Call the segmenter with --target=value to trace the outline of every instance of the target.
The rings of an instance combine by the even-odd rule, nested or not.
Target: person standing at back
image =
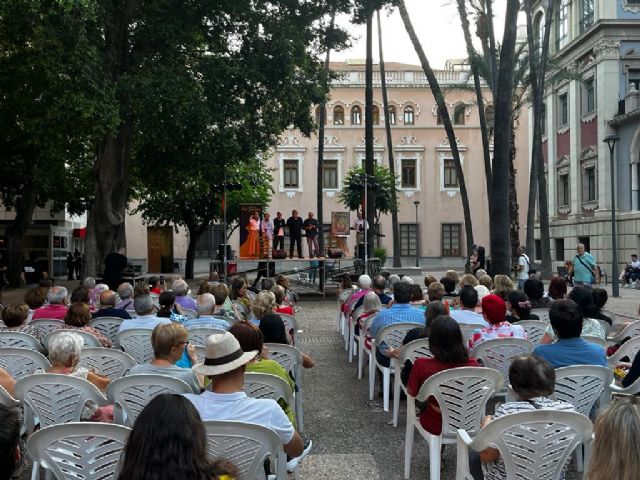
[[[277,212],[276,217],[273,222],[273,231],[275,236],[275,240],[273,248],[275,249],[284,250],[284,235],[285,237],[284,229],[286,225],[286,222],[282,216],[282,212]]]
[[[518,248],[518,262],[516,266],[517,272],[517,276],[518,280],[517,289],[523,291],[525,283],[529,277],[530,266],[530,262],[529,257],[525,254],[526,250],[524,246],[520,245]]]
[[[314,218],[313,212],[309,212],[308,217],[303,224],[303,229],[305,230],[309,254],[309,257],[312,258],[315,256],[320,256],[320,252],[318,240],[318,220]]]
[[[290,258],[293,258],[293,254],[294,246],[298,246],[297,247],[298,258],[303,258],[301,242],[303,223],[302,218],[298,216],[297,210],[292,210],[292,216],[287,220],[286,224],[289,229],[290,243]]]
[[[260,222],[260,232],[262,237],[263,245],[262,251],[264,257],[269,257],[271,246],[273,240],[274,230],[274,223],[270,219],[270,213],[265,213],[262,220]]]
[[[584,244],[579,243],[576,248],[577,252],[576,256],[573,258],[570,269],[569,274],[573,274],[573,278],[574,286],[581,285],[592,285],[595,281],[595,276],[596,262],[593,256],[588,252],[586,252]]]
[[[128,260],[125,254],[127,250],[123,247],[121,247],[115,252],[109,253],[104,260],[104,267],[103,282],[108,285],[110,290],[116,291],[118,287],[122,282],[122,275],[128,264]]]

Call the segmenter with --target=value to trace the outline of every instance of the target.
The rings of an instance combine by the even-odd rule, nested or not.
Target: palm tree
[[[373,121],[373,69],[372,46],[372,35],[373,9],[369,4],[366,8],[366,56],[365,79],[365,173],[368,178],[372,178],[374,173],[374,162]],[[364,257],[369,258],[373,250],[375,230],[373,227],[375,222],[375,198],[373,189],[368,189],[366,201],[366,222],[368,234],[366,249],[367,255]]]

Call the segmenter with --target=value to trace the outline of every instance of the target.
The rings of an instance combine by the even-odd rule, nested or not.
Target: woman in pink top
[[[248,229],[249,231],[249,235],[248,239],[249,243],[249,252],[250,256],[255,258],[258,257],[259,249],[259,235],[260,219],[257,212],[255,210],[249,221]]]
[[[472,351],[475,346],[487,340],[498,338],[506,338],[510,337],[527,339],[527,334],[523,327],[518,325],[512,325],[505,320],[506,316],[506,303],[500,296],[493,294],[488,294],[482,300],[482,312],[484,319],[491,325],[474,331],[473,332],[469,341],[469,350]]]

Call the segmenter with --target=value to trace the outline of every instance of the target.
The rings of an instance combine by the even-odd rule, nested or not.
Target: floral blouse
[[[507,321],[481,328],[473,331],[470,339],[468,343],[469,349],[470,351],[479,344],[487,340],[498,338],[518,338],[527,339],[527,334],[523,327],[518,325],[512,325]]]

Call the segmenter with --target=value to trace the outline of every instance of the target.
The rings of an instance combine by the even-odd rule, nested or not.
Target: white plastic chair
[[[413,364],[417,358],[434,358],[429,348],[429,338],[421,338],[410,342],[403,346],[398,358],[393,358],[392,360],[396,374],[394,376],[393,420],[393,426],[397,428],[400,399],[400,395],[401,389],[406,394],[406,388],[402,383],[400,376],[400,371],[408,359]]]
[[[401,322],[390,325],[381,329],[371,343],[371,353],[369,367],[369,400],[373,400],[375,387],[376,372],[379,368],[383,376],[383,410],[389,412],[389,403],[391,375],[393,372],[393,362],[389,367],[385,367],[379,364],[376,358],[376,347],[382,343],[385,343],[389,349],[401,348],[403,339],[410,330],[422,327],[417,323]]]
[[[204,421],[207,438],[207,453],[212,460],[222,458],[227,459],[237,466],[240,471],[240,478],[247,480],[265,480],[264,462],[268,457],[275,462],[276,479],[281,480],[287,480],[287,472],[286,457],[282,441],[276,433],[268,428],[259,425],[233,421]]]
[[[122,331],[116,337],[115,344],[119,346],[127,353],[135,359],[138,364],[150,363],[154,356],[153,348],[151,342],[152,329],[141,329],[136,328]]]
[[[609,336],[612,330],[612,325],[611,325],[607,322],[605,320],[599,319],[593,319],[598,322],[603,329],[605,333],[605,337]]]
[[[348,329],[345,346],[345,350],[347,350],[348,354],[348,359],[349,363],[352,363],[353,355],[358,355],[356,340],[359,336],[355,334],[355,327],[359,320],[360,316],[364,313],[364,308],[359,306],[348,318]]]
[[[295,332],[296,328],[296,321],[294,316],[288,314],[278,313],[278,314],[282,319],[285,325],[286,330],[289,334],[291,331]]]
[[[0,331],[0,348],[6,348],[13,347],[29,349],[35,351],[42,353],[44,352],[44,348],[38,339],[31,335],[22,332],[12,331]]]
[[[102,317],[99,317],[92,320],[89,325],[97,330],[108,338],[113,342],[118,334],[120,326],[124,320],[118,317],[111,317],[106,316]]]
[[[207,338],[211,335],[218,334],[222,334],[226,332],[224,330],[208,327],[194,327],[188,329],[188,338],[190,343],[199,346],[205,346]]]
[[[137,417],[147,404],[157,395],[166,393],[175,394],[193,393],[191,387],[182,380],[168,376],[156,374],[140,374],[123,377],[111,382],[107,389],[107,397],[114,405],[114,422],[122,425],[126,424],[133,425]]]
[[[530,313],[534,314],[538,317],[540,321],[543,321],[548,324],[550,320],[549,315],[549,308],[538,308],[536,309],[532,309]]]
[[[0,386],[0,405],[10,408],[14,408],[20,406],[20,401],[11,396],[4,387]],[[21,434],[25,433],[21,431]]]
[[[632,338],[640,336],[640,321],[635,321],[622,328],[618,333],[611,338],[607,339],[612,342],[617,343],[623,340],[627,337],[631,337]]]
[[[524,355],[531,354],[534,348],[534,343],[528,340],[508,337],[510,338],[499,338],[487,340],[477,345],[473,350],[470,355],[475,358],[481,360],[484,366],[498,370],[502,375],[505,381],[505,387],[509,384],[508,372],[512,358],[519,355]],[[503,395],[507,392],[505,390],[498,394]]]
[[[498,450],[505,465],[507,479],[529,480],[558,479],[573,451],[582,441],[588,455],[593,427],[591,421],[583,415],[575,412],[547,410],[536,410],[506,415],[494,420],[482,429],[473,440],[464,429],[458,430],[457,451],[457,467],[456,480],[473,480],[469,468],[469,448],[479,452],[494,444]]]
[[[460,327],[463,338],[464,344],[467,345],[474,331],[479,329],[483,327],[481,325],[473,324],[468,324],[460,323],[459,326]]]
[[[248,318],[249,311],[247,307],[242,302],[235,300],[231,302],[237,309],[240,314],[245,318]]]
[[[358,357],[358,379],[361,380],[363,375],[364,361],[365,352],[371,362],[371,350],[366,348],[367,333],[373,321],[377,316],[379,314],[373,314],[366,318],[361,325],[359,330],[359,334],[355,338],[357,339]]]
[[[95,348],[83,348],[80,355],[79,365],[87,367],[89,369],[94,369],[102,375],[107,377],[112,380],[123,377],[136,363],[135,359],[127,353],[119,350],[100,347]]]
[[[98,339],[94,336],[87,332],[79,329],[60,329],[49,333],[45,336],[43,340],[43,344],[48,351],[49,345],[52,340],[57,336],[62,334],[71,333],[78,335],[82,338],[84,344],[84,348],[89,347],[100,347],[102,346]]]
[[[419,391],[417,397],[407,396],[407,416],[405,438],[404,478],[409,480],[415,429],[428,442],[430,458],[430,480],[439,480],[440,476],[441,449],[442,445],[455,443],[457,429],[463,429],[469,431],[472,435],[480,431],[480,423],[485,413],[486,403],[494,393],[503,387],[503,377],[499,372],[493,369],[480,367],[459,367],[440,372],[430,377],[424,382]],[[416,414],[415,401],[425,402],[430,396],[434,396],[440,408],[442,417],[442,432],[439,436],[430,434],[421,426],[419,418]]]
[[[635,357],[640,350],[640,337],[635,337],[622,344],[618,350],[612,355],[607,359],[609,364],[609,368],[615,369],[617,365],[621,362],[622,358],[627,357],[629,358],[629,361],[633,361]]]
[[[51,319],[38,319],[36,320],[32,320],[29,325],[36,327],[40,332],[43,337],[47,334],[58,329],[62,325],[65,323],[61,320]]]
[[[265,345],[269,351],[269,358],[275,361],[282,366],[293,379],[298,387],[298,391],[294,393],[295,408],[298,431],[303,433],[304,429],[304,420],[302,378],[304,369],[302,352],[295,347],[288,345],[280,344],[266,343]]]
[[[32,373],[39,368],[45,370],[52,367],[49,361],[44,355],[36,351],[30,349],[17,347],[0,348],[0,367],[4,368],[16,381]]]
[[[528,340],[532,342],[537,346],[542,339],[549,324],[541,320],[523,320],[516,323],[518,325],[523,327],[527,333]]]
[[[282,399],[290,406],[294,406],[293,392],[287,382],[281,378],[272,374],[248,372],[245,375],[243,391],[251,398],[264,399],[271,399],[277,401]]]
[[[31,435],[26,444],[27,451],[34,462],[43,462],[58,480],[116,480],[119,462],[130,432],[129,428],[118,425],[103,423],[81,422],[54,425],[38,431]]]
[[[600,346],[606,351],[608,344],[606,340],[600,337],[592,335],[585,335],[581,338],[588,342],[596,344]]]
[[[196,319],[198,316],[197,312],[195,310],[186,308],[181,308],[181,311],[183,315],[189,319]]]

